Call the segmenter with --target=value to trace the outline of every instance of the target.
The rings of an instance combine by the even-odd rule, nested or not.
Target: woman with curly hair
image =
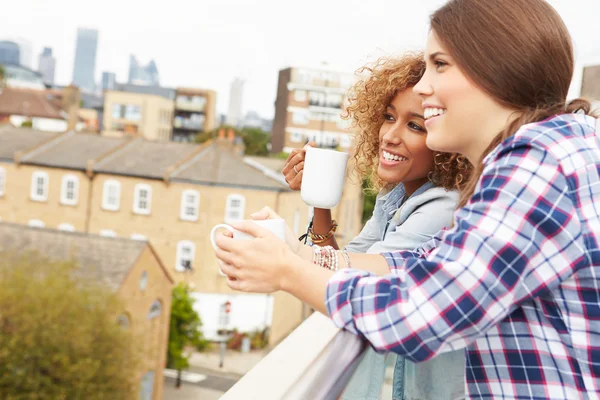
[[[459,198],[458,187],[469,175],[470,165],[465,158],[456,154],[435,152],[426,147],[427,132],[425,128],[421,99],[411,91],[424,73],[425,65],[422,54],[408,54],[398,58],[388,57],[379,59],[374,65],[361,68],[358,73],[367,75],[350,89],[344,118],[351,120],[356,133],[355,166],[359,175],[372,183],[370,189],[378,192],[373,214],[358,236],[348,243],[344,250],[349,252],[375,254],[390,251],[411,250],[423,244],[442,228],[449,226]],[[422,364],[406,363],[400,356],[396,361],[393,387],[394,399],[403,399],[405,391],[424,399],[455,398],[464,394],[463,368],[455,368],[464,364],[464,351],[447,354],[431,362]],[[378,354],[370,347],[342,396],[343,400],[366,399],[378,399],[383,385],[387,354]],[[332,219],[330,209],[315,209],[312,226],[309,230],[309,235],[315,245],[338,247],[333,234],[337,225]],[[290,153],[283,172],[290,187],[297,190],[301,184],[305,150],[301,148]],[[382,275],[391,272],[387,269]]]

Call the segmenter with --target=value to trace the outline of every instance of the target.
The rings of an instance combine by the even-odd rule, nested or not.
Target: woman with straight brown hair
[[[239,243],[227,237],[219,237],[217,255],[225,264],[222,271],[233,278],[228,285],[237,290],[256,292],[287,291],[331,317],[337,325],[364,337],[379,351],[392,351],[418,363],[459,348],[467,349],[466,374],[467,397],[490,399],[600,399],[600,174],[600,137],[587,100],[566,101],[574,67],[572,40],[558,13],[545,0],[451,0],[433,14],[425,53],[426,73],[413,90],[422,97],[428,135],[426,145],[434,151],[455,152],[465,155],[476,168],[454,218],[453,228],[442,232],[431,243],[416,250],[346,257],[333,249],[317,248],[311,261],[301,259],[271,233],[248,222],[234,225],[256,239]],[[376,272],[388,266],[394,273],[381,277],[364,270]]]

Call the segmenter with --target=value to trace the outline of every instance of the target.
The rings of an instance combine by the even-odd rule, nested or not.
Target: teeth
[[[436,108],[426,108],[424,111],[424,116],[426,120],[436,116],[443,115],[446,111],[446,109]]]
[[[407,158],[389,153],[385,151],[382,152],[382,153],[385,160],[390,161],[403,161],[407,160]]]

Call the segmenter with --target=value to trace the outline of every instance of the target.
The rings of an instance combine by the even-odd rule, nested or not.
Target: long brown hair
[[[554,115],[582,111],[589,115],[592,106],[587,100],[577,99],[567,104],[566,100],[574,69],[574,60],[572,39],[561,17],[545,0],[495,0],[491,3],[480,0],[452,0],[431,15],[431,28],[450,53],[465,75],[477,86],[501,104],[516,111],[515,119],[496,136],[483,155],[482,159],[501,142],[514,134],[524,124],[541,121]],[[464,206],[473,194],[483,168],[481,160],[476,164],[469,180],[461,192],[459,207]]]

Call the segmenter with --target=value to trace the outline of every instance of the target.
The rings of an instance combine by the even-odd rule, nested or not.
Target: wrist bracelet
[[[308,235],[313,243],[315,244],[319,244],[324,242],[327,241],[332,238],[337,229],[338,225],[337,221],[333,220],[332,221],[332,226],[330,230],[330,231],[325,234],[315,234],[313,231],[312,224],[309,228],[308,231]]]
[[[351,265],[349,255],[348,253],[344,248],[341,252],[346,264],[346,268],[351,268]]]

